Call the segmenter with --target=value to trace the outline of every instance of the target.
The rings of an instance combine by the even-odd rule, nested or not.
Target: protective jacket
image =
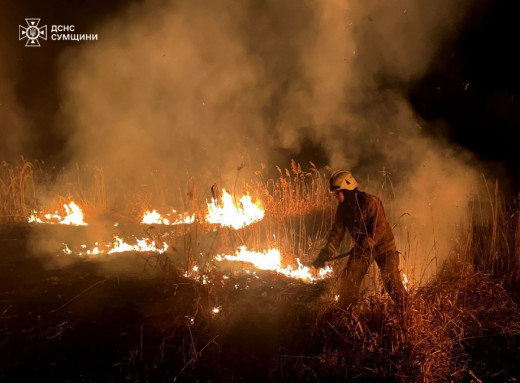
[[[357,191],[353,201],[345,201],[338,204],[334,222],[329,235],[327,243],[320,254],[321,260],[325,261],[335,255],[347,229],[353,240],[354,246],[350,252],[353,253],[360,253],[373,259],[380,254],[395,252],[396,249],[394,237],[390,226],[387,221],[383,206],[379,198],[375,196],[362,192]]]
[[[317,268],[322,266],[335,255],[347,229],[353,239],[354,245],[348,254],[350,255],[344,270],[339,274],[339,299],[337,303],[341,306],[346,307],[357,299],[362,281],[373,261],[377,263],[381,273],[381,277],[386,290],[395,302],[404,303],[406,296],[406,292],[401,280],[399,268],[399,256],[396,249],[394,237],[390,226],[386,219],[385,213],[380,199],[364,192],[356,191],[338,205],[334,221],[326,244],[313,264]]]

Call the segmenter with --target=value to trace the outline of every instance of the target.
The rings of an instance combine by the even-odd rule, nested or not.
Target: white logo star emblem
[[[38,40],[40,38],[47,40],[47,26],[39,27],[40,19],[38,18],[26,18],[27,27],[19,25],[19,40],[27,39],[25,47],[40,47],[40,44]]]

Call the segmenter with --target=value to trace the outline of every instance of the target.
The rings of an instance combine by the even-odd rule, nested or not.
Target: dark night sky
[[[8,49],[7,61],[16,78],[15,91],[18,102],[36,126],[32,129],[34,136],[30,139],[31,148],[34,154],[34,158],[53,159],[58,160],[65,140],[53,131],[55,114],[59,107],[57,60],[61,52],[74,43],[62,42],[58,43],[47,40],[45,44],[45,55],[38,49],[29,49],[25,47],[23,42],[18,41],[18,24],[24,25],[24,19],[28,17],[39,17],[48,25],[77,25],[83,32],[94,30],[96,25],[112,15],[130,2],[120,0],[81,0],[77,1],[53,0],[44,2],[36,0],[26,0],[19,2],[12,2],[8,5],[2,5],[0,31],[3,35]],[[8,35],[13,39],[7,39]],[[30,156],[25,153],[26,158]]]
[[[441,132],[456,142],[476,153],[481,160],[494,163],[503,163],[513,179],[514,188],[518,191],[520,175],[520,106],[519,102],[520,80],[519,72],[520,62],[518,51],[520,44],[520,26],[516,19],[518,14],[514,1],[494,1],[491,5],[476,9],[468,17],[461,35],[457,36],[442,49],[427,75],[414,85],[410,93],[410,99],[416,110],[427,120],[444,119],[449,127],[446,131]]]
[[[520,186],[520,120],[519,67],[518,48],[520,44],[519,22],[514,0],[487,1],[481,1],[467,16],[458,36],[453,36],[442,45],[425,76],[411,84],[393,84],[391,79],[383,79],[388,87],[405,87],[413,107],[427,121],[444,121],[443,127],[430,128],[431,135],[443,135],[473,152],[493,169],[504,168],[517,192]],[[17,39],[18,27],[26,17],[37,16],[45,20],[46,24],[75,24],[84,31],[94,30],[96,25],[127,7],[129,2],[121,0],[41,1],[35,0],[0,5],[0,31],[8,48],[8,53],[2,52],[9,69],[16,74],[15,97],[34,126],[31,141],[35,158],[59,159],[65,141],[53,129],[55,115],[59,107],[57,60],[60,53],[72,43],[54,43],[46,41],[44,55],[39,49],[28,49]]]

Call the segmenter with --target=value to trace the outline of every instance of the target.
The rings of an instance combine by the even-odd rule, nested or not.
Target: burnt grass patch
[[[449,381],[516,381],[520,376],[520,312],[515,301],[496,279],[475,271],[468,265],[460,266],[458,272],[439,276],[435,282],[416,291],[401,308],[384,297],[369,297],[346,309],[340,309],[334,303],[327,283],[305,284],[268,272],[246,275],[233,274],[226,276],[216,270],[208,274],[209,284],[184,277],[182,269],[174,266],[168,269],[153,267],[147,256],[130,253],[94,258],[75,258],[56,263],[53,253],[36,253],[27,247],[28,228],[11,226],[0,231],[0,381],[61,382],[264,381],[292,381],[315,382],[338,381],[438,382]]]

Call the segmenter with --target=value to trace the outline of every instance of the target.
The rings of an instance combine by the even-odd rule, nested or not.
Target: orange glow
[[[244,195],[236,202],[230,194],[223,189],[222,191],[221,204],[219,204],[213,197],[211,203],[207,203],[208,209],[208,213],[206,217],[206,222],[214,224],[218,224],[236,229],[240,229],[253,223],[262,220],[264,216],[264,210],[261,202],[257,201],[253,203],[249,194]]]
[[[34,211],[31,215],[28,220],[29,223],[62,224],[80,226],[84,226],[88,224],[84,222],[84,218],[82,210],[73,200],[68,204],[63,205],[66,214],[62,218],[56,210],[54,214],[39,212]]]

